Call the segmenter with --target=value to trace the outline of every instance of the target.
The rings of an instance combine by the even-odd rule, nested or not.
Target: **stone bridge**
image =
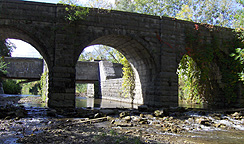
[[[203,25],[179,20],[172,18],[147,15],[116,11],[112,11],[97,9],[91,9],[85,20],[79,20],[72,22],[65,19],[67,13],[64,5],[30,2],[15,0],[0,0],[0,34],[2,39],[11,38],[23,40],[35,47],[46,61],[49,71],[48,106],[53,108],[62,107],[75,107],[75,89],[76,67],[77,61],[81,52],[88,46],[99,44],[110,46],[116,49],[126,56],[126,57],[133,66],[136,74],[136,82],[135,97],[141,100],[140,103],[150,106],[178,106],[178,77],[176,73],[179,63],[183,55],[186,54],[186,35],[187,31],[192,31],[200,29],[201,35],[205,42],[213,41],[212,32]],[[233,40],[234,36],[231,30],[222,28],[215,32],[220,37],[220,43],[225,40]]]
[[[6,69],[8,73],[6,74],[6,78],[11,79],[26,79],[31,81],[40,80],[40,78],[43,72],[43,68],[44,64],[42,59],[34,58],[15,58],[5,57],[4,60],[6,64],[7,62],[7,69]]]
[[[35,80],[40,80],[42,74],[45,70],[46,65],[43,59],[35,58],[27,58],[9,57],[5,57],[4,60],[8,65],[7,66],[7,73],[5,78],[10,79],[26,79],[30,81]],[[81,83],[93,83],[99,81],[100,77],[99,73],[100,75],[101,73],[104,75],[101,77],[105,77],[107,73],[112,72],[107,69],[106,70],[102,72],[104,73],[100,72],[99,71],[99,61],[91,62],[78,61],[76,65],[76,82]],[[106,63],[112,64],[112,66],[108,68],[113,70],[117,72],[116,74],[114,71],[114,75],[109,77],[108,79],[121,78],[122,76],[122,65],[118,64],[113,64],[109,62],[100,62],[101,64]]]

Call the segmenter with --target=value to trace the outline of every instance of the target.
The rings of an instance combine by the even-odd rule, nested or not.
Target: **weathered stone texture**
[[[31,79],[36,80],[40,79],[41,75],[43,71],[43,61],[42,59],[34,58],[13,58],[5,57],[4,60],[7,65],[7,69],[6,69],[8,73],[5,75],[9,78],[16,79]]]
[[[195,23],[183,21],[166,17],[161,17],[132,13],[116,11],[110,11],[98,9],[90,9],[90,13],[86,19],[73,22],[64,19],[67,14],[63,5],[49,4],[30,2],[15,0],[0,0],[0,30],[1,38],[13,38],[20,39],[29,43],[37,49],[46,61],[49,69],[49,107],[74,107],[76,70],[75,67],[79,56],[83,49],[90,45],[101,44],[110,46],[118,50],[126,56],[133,66],[138,74],[136,80],[138,84],[137,89],[141,96],[140,102],[146,105],[155,106],[178,106],[178,97],[177,92],[178,88],[176,71],[178,67],[178,63],[186,52],[185,48],[186,44],[185,40],[187,31],[194,31],[194,27]],[[231,30],[221,28],[216,33],[224,39],[232,40],[233,36]],[[208,41],[212,40],[210,32],[206,30],[201,37],[206,37]],[[197,24],[202,31],[207,28],[203,25]]]
[[[98,81],[99,77],[98,73],[99,71],[98,67],[99,68],[98,64],[100,63],[96,62],[82,62],[78,61],[76,65],[76,82],[82,81],[83,83],[86,82],[93,82]]]

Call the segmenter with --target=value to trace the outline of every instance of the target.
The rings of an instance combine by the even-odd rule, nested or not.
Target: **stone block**
[[[49,95],[49,99],[52,100],[60,101],[61,99],[61,101],[64,100],[64,94],[62,93],[52,93],[52,95]]]
[[[71,93],[70,94],[68,93],[67,95],[67,92],[64,96],[64,99],[67,100],[75,100],[75,95]]]

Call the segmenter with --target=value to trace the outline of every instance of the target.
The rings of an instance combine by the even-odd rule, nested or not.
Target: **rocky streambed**
[[[1,114],[6,114],[1,116],[0,125],[0,143],[101,143],[134,143],[217,143],[244,143],[244,109],[239,109],[216,111],[199,110],[195,109],[189,109],[178,107],[174,108],[154,109],[143,106],[138,109],[86,109],[82,108],[74,109],[53,109],[32,107],[25,107],[11,104],[9,105],[1,106],[0,110]]]

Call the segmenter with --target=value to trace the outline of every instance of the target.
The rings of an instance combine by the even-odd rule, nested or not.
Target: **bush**
[[[40,81],[33,81],[35,82],[31,82],[22,84],[22,89],[21,94],[30,95],[41,95],[41,92]]]
[[[21,94],[21,89],[23,88],[19,85],[21,84],[19,84],[14,80],[8,79],[3,81],[3,85],[4,93],[7,94]]]
[[[86,93],[87,91],[87,84],[83,84],[77,83],[76,86],[76,93]]]

